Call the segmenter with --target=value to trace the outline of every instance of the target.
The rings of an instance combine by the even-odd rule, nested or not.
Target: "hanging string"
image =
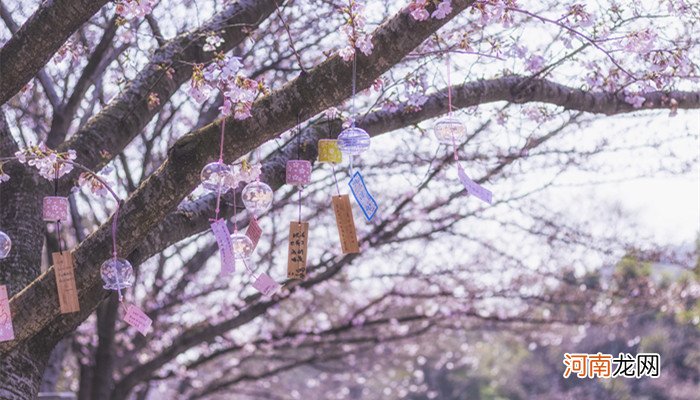
[[[448,116],[452,116],[452,112],[453,110],[452,106],[451,83],[451,75],[450,56],[449,49],[446,55],[447,81],[448,103]],[[451,134],[453,149],[453,157],[455,162],[459,161],[456,142],[453,131]]]
[[[356,83],[356,63],[357,53],[355,49],[355,53],[353,56],[353,61],[352,82],[352,127],[355,127],[355,111],[356,113],[355,105]]]
[[[235,189],[233,191],[233,218],[234,230],[234,234],[238,233],[237,220],[237,210],[236,199],[237,197]]]
[[[338,196],[340,196],[340,191],[337,177],[335,169],[334,163],[331,163],[335,184],[337,191]]]
[[[61,230],[61,221],[59,218],[56,222],[56,235],[60,254],[62,255]],[[54,177],[54,197],[58,197],[58,189],[59,169],[58,164],[54,163],[55,176]]]
[[[301,147],[301,123],[300,119],[301,117],[299,112],[297,115],[297,159],[301,159],[300,155]],[[298,195],[298,222],[301,222],[302,194],[303,192],[303,185],[300,185]]]
[[[332,161],[331,164],[334,179],[337,191],[338,196],[340,196],[340,193],[339,186],[336,174],[335,165]],[[325,116],[327,117],[327,126],[328,130],[327,134],[330,139],[332,136],[331,118],[329,116]]]
[[[225,116],[223,116],[221,120],[220,146],[220,150],[218,162],[219,164],[223,164],[224,134],[225,136]],[[220,177],[219,182],[217,189],[217,196],[215,214],[215,221],[219,219],[221,198],[221,192],[224,181]]]

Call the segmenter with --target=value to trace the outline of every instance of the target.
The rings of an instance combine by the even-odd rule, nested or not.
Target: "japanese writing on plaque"
[[[8,296],[6,286],[0,284],[0,342],[14,340],[14,332],[12,322]]]
[[[219,248],[221,263],[221,270],[220,275],[229,275],[235,271],[235,260],[233,252],[233,246],[229,232],[224,219],[219,219],[211,224],[211,229],[215,236]]]
[[[355,225],[348,195],[340,195],[332,197],[332,204],[336,219],[337,227],[341,244],[342,251],[344,254],[353,253],[359,253],[359,247]]]
[[[463,185],[469,195],[473,195],[485,202],[491,205],[492,201],[492,192],[484,188],[469,178],[462,167],[461,164],[457,164],[458,171],[458,175],[459,179]]]
[[[377,203],[367,189],[362,176],[358,170],[350,180],[349,185],[354,197],[364,214],[367,221],[370,221],[376,213],[378,209]]]
[[[52,257],[54,265],[54,269],[61,314],[77,312],[80,310],[74,272],[74,260],[71,252],[67,251],[62,253],[60,252],[52,253]]]
[[[620,353],[617,358],[610,354],[603,354],[599,352],[597,354],[579,353],[565,353],[563,362],[566,368],[563,374],[564,378],[568,378],[572,375],[579,378],[612,378],[621,377],[638,379],[645,376],[656,378],[660,376],[660,355],[657,353],[641,353],[634,355],[627,353]]]
[[[308,243],[308,222],[291,222],[289,232],[288,265],[287,277],[291,279],[304,279],[306,276],[306,266]]]
[[[131,326],[137,329],[141,334],[145,336],[148,332],[152,324],[152,320],[141,310],[136,306],[131,304],[127,306],[127,310],[123,318],[124,321]]]
[[[271,296],[275,293],[280,289],[280,285],[276,282],[268,275],[262,272],[253,284],[253,287],[264,295],[267,296]]]
[[[258,223],[256,218],[254,217],[250,219],[246,232],[246,236],[250,239],[253,244],[253,248],[256,248],[260,238],[262,234],[262,230]]]

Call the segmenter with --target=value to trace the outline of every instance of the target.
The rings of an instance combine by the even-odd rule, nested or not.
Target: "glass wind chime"
[[[113,197],[116,202],[116,206],[112,222],[112,257],[102,263],[100,269],[101,277],[104,283],[104,289],[117,291],[119,302],[122,308],[122,316],[123,320],[133,327],[137,329],[142,335],[146,335],[150,329],[152,321],[140,308],[133,304],[126,304],[124,300],[123,290],[133,286],[134,282],[134,272],[131,263],[126,259],[119,257],[117,246],[117,233],[118,219],[121,207],[121,201],[114,191],[103,181],[95,176],[100,181]]]
[[[469,195],[473,195],[485,202],[491,205],[492,201],[492,193],[478,184],[468,177],[463,168],[459,162],[458,151],[458,143],[462,143],[466,137],[466,127],[462,121],[453,116],[452,98],[451,91],[451,73],[449,52],[446,56],[447,82],[448,102],[448,115],[438,119],[433,126],[435,136],[438,142],[443,145],[452,146],[453,150],[453,158],[457,165],[458,175],[460,181]]]
[[[245,207],[251,215],[250,222],[246,234],[239,231],[237,221],[237,195],[236,191],[242,179],[237,175],[232,167],[223,162],[223,151],[225,132],[225,117],[221,118],[220,152],[218,161],[207,164],[201,172],[201,186],[206,190],[216,194],[216,202],[215,217],[211,220],[211,227],[218,244],[221,261],[221,276],[226,276],[235,272],[237,262],[242,262],[246,270],[253,278],[255,288],[267,295],[272,295],[280,286],[265,273],[259,275],[255,274],[251,265],[250,259],[262,233],[257,221],[257,217],[269,209],[272,203],[273,197],[272,189],[266,184],[260,181],[258,176],[253,182],[248,182],[242,191],[241,196]],[[230,190],[233,190],[233,234],[229,232],[225,219],[219,217],[221,209],[221,196]],[[250,169],[248,165],[244,160],[241,172],[248,173]]]
[[[351,126],[345,129],[338,135],[337,144],[341,152],[349,158],[351,174],[353,169],[353,157],[361,154],[367,151],[370,146],[370,137],[368,133],[355,125],[356,72],[357,52],[353,56],[352,83],[352,121]],[[377,203],[366,187],[362,174],[357,170],[352,176],[349,182],[350,188],[367,221],[371,221],[378,209]]]

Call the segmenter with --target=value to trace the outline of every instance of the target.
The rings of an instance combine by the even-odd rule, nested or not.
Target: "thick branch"
[[[182,34],[169,41],[155,52],[150,61],[129,84],[125,90],[99,113],[93,117],[68,140],[58,147],[60,150],[73,149],[77,152],[80,162],[90,168],[98,170],[123,150],[161,109],[175,92],[191,77],[193,64],[210,62],[213,58],[215,53],[202,51],[208,32],[216,32],[225,40],[220,50],[226,52],[239,45],[247,36],[249,31],[267,18],[274,10],[274,0],[240,0],[227,8],[196,30]],[[160,100],[160,106],[148,107],[148,95],[154,92]]]
[[[251,118],[244,121],[227,120],[225,158],[236,159],[293,126],[298,112],[305,118],[342,101],[351,95],[351,64],[345,62],[336,54],[314,69],[306,76],[299,78],[253,104]],[[55,290],[54,271],[52,267],[11,300],[17,340],[0,344],[0,352],[4,353],[29,340],[40,343],[54,342],[80,324],[107,294],[102,288],[98,265],[110,256],[110,230],[107,222],[86,239],[74,252],[77,273],[76,278],[81,304],[81,312],[69,315],[59,315]],[[155,225],[179,204],[181,200],[197,186],[201,168],[207,163],[215,160],[214,148],[218,146],[219,122],[186,135],[175,143],[163,165],[141,185],[124,204],[118,222],[119,232],[123,233],[117,242],[121,254],[129,254]],[[415,22],[405,9],[401,12],[376,30],[373,37],[375,48],[371,56],[359,56],[357,62],[358,88],[363,90],[450,19]],[[468,1],[455,1],[452,17],[467,6]],[[43,304],[38,310],[35,304]],[[125,388],[131,388],[127,381]]]
[[[0,106],[13,96],[36,75],[51,57],[69,37],[73,33],[105,4],[108,0],[57,0],[42,2],[38,9],[0,50]]]

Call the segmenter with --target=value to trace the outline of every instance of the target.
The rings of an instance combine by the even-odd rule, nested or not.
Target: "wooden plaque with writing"
[[[74,264],[72,252],[66,251],[62,253],[58,252],[52,254],[55,271],[55,276],[60,306],[60,310],[61,314],[77,312],[80,310],[78,297],[74,273]]]
[[[332,204],[336,219],[337,226],[343,254],[356,253],[360,252],[358,240],[350,202],[348,195],[340,195],[332,197]]]
[[[308,243],[308,222],[291,222],[289,232],[288,268],[288,272],[287,277],[291,279],[304,279],[306,276],[306,267]]]

